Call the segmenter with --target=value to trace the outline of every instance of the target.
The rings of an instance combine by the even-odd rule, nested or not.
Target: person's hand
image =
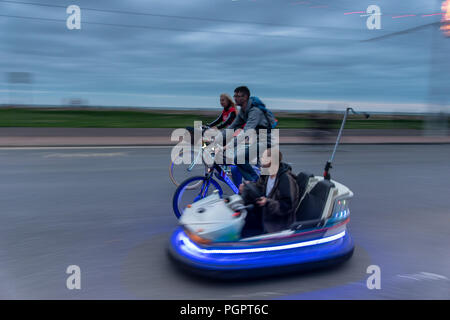
[[[244,189],[245,185],[249,183],[248,181],[243,180],[243,184],[242,182],[239,187],[239,192],[242,193]]]
[[[224,149],[223,147],[219,145],[215,145],[214,147],[214,151],[215,155],[218,155],[222,153],[223,154]]]
[[[261,207],[265,206],[267,202],[267,198],[265,197],[261,197],[257,199],[256,204]]]
[[[242,129],[240,128],[238,129],[234,132],[233,137],[235,137],[241,133]]]

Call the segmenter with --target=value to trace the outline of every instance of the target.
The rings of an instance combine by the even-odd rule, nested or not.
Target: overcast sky
[[[219,106],[218,99],[221,92],[232,93],[236,86],[245,85],[272,108],[295,110],[340,108],[347,103],[372,111],[425,111],[430,103],[448,104],[450,70],[449,66],[450,38],[444,38],[437,26],[419,27],[441,21],[441,15],[430,15],[441,12],[441,0],[238,0],[140,0],[87,0],[79,1],[21,0],[22,4],[15,3],[0,1],[0,104],[9,102],[59,105],[68,99],[81,98],[91,105],[118,106],[213,108]],[[360,14],[372,3],[381,7],[381,30],[367,30],[366,19]],[[68,30],[66,26],[67,15],[65,8],[76,3],[81,9],[81,30]],[[31,72],[33,81],[32,85],[8,83],[8,72]],[[38,6],[29,4],[50,4],[54,6]]]

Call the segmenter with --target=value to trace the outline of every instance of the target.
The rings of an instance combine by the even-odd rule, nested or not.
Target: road
[[[48,148],[0,149],[0,298],[7,299],[450,299],[450,187],[449,145],[442,145],[344,145],[339,148],[331,174],[332,178],[347,185],[356,194],[351,203],[350,229],[356,244],[354,257],[343,265],[332,269],[253,281],[227,282],[212,282],[185,275],[174,268],[166,254],[168,239],[177,222],[171,211],[170,201],[175,188],[169,181],[167,170],[170,158],[170,147],[68,148]],[[281,147],[285,158],[297,171],[306,170],[320,174],[333,146],[307,145],[299,146],[287,145]],[[68,290],[66,286],[68,265],[78,265],[81,270],[81,290]],[[381,271],[381,289],[369,290],[365,284],[369,275],[366,271],[369,265],[378,265]]]

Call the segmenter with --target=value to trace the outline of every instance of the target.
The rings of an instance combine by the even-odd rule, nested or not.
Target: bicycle
[[[169,178],[177,188],[180,184],[190,176],[196,175],[203,175],[206,173],[207,167],[203,160],[203,155],[204,149],[212,142],[208,141],[202,140],[202,144],[200,148],[195,148],[195,143],[192,131],[191,134],[191,144],[190,148],[189,155],[190,162],[186,163],[182,161],[184,155],[182,149],[175,159],[170,163],[169,168]],[[201,136],[203,137],[204,132],[211,127],[203,125],[201,128]],[[196,184],[188,185],[188,189],[193,189],[199,186]]]
[[[169,176],[171,181],[178,187],[181,184],[177,181],[184,181],[189,176],[202,174],[206,173],[207,168],[203,160],[203,152],[207,145],[204,141],[200,149],[196,152],[194,147],[191,147],[190,152],[190,157],[191,161],[189,163],[185,163],[178,159],[183,158],[183,150],[178,154],[177,158],[174,159],[169,166]],[[193,189],[199,186],[197,182],[196,184],[188,185],[188,189]],[[176,165],[175,164],[176,162],[181,163]]]
[[[181,151],[174,160],[170,163],[169,168],[169,175],[170,179],[177,188],[180,184],[180,180],[182,182],[186,180],[190,176],[195,176],[202,175],[206,174],[207,170],[207,166],[203,160],[203,153],[205,149],[211,142],[203,140],[202,143],[201,148],[197,148],[198,150],[197,152],[192,144],[190,150],[190,155],[189,159],[191,159],[189,163],[185,163],[180,159],[183,158],[183,151]],[[224,165],[223,168],[226,173],[230,175],[234,167],[233,165]],[[201,181],[197,182],[187,186],[187,190],[195,189],[200,185]],[[210,128],[207,126],[202,126],[202,135],[205,130]],[[212,152],[214,152],[214,148],[212,148]]]
[[[239,189],[229,177],[232,166],[227,166],[227,171],[214,161],[212,166],[208,167],[204,175],[205,176],[195,176],[187,179],[178,186],[174,194],[172,203],[174,212],[178,219],[182,214],[181,208],[185,208],[190,204],[208,196],[217,191],[220,197],[223,198],[223,190],[218,181],[217,181],[212,177],[214,176],[221,182],[225,183],[234,194],[239,194]],[[194,190],[194,198],[192,201],[192,196],[182,197],[190,190]],[[260,169],[257,165],[253,167],[257,174],[260,175]],[[200,186],[199,191],[197,187]],[[215,189],[211,189],[212,186]]]

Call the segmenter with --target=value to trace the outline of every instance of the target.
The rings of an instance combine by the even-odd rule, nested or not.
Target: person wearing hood
[[[270,148],[265,150],[262,156],[261,161],[262,166],[269,169],[269,175],[262,175],[256,183],[249,182],[246,184],[240,184],[240,192],[247,203],[252,202],[256,204],[254,210],[249,210],[244,228],[242,232],[242,237],[247,237],[259,234],[278,232],[287,229],[295,220],[295,211],[299,198],[299,188],[290,166],[282,161],[282,154],[278,151],[278,159],[271,156],[272,150]],[[255,192],[249,192],[247,184],[253,184],[254,188],[259,195],[256,199],[249,198],[249,193],[255,194]],[[272,160],[277,160],[278,165],[272,165]]]

